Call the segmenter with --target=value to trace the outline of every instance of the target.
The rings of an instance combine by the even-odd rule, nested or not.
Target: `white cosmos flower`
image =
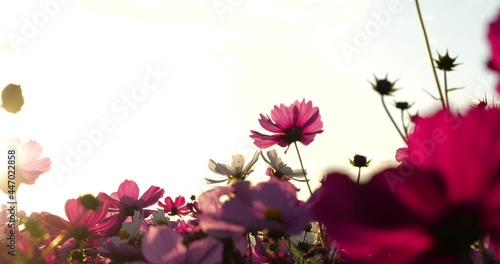
[[[273,176],[279,179],[287,179],[291,178],[298,181],[306,181],[298,179],[297,178],[305,177],[301,169],[297,169],[293,170],[283,162],[281,158],[278,157],[276,150],[275,149],[267,151],[267,155],[268,159],[267,160],[261,151],[261,155],[265,162],[269,165],[270,173],[266,173],[271,177]]]
[[[143,215],[138,210],[134,211],[134,215],[131,222],[123,222],[118,236],[111,237],[110,239],[117,247],[122,244],[126,243],[130,243],[129,242],[130,239],[134,239],[137,234],[139,233],[141,224],[142,224],[143,220]]]
[[[209,169],[213,172],[227,177],[227,179],[221,180],[215,180],[204,178],[208,184],[214,183],[218,183],[228,181],[228,184],[232,184],[236,182],[245,180],[248,175],[253,171],[252,166],[257,162],[259,155],[259,151],[256,151],[253,157],[245,167],[245,160],[244,156],[240,154],[234,155],[232,157],[233,160],[230,166],[226,164],[216,163],[210,159],[208,165]]]

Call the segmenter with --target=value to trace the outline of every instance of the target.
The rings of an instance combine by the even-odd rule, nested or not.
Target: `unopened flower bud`
[[[453,58],[449,57],[448,50],[444,56],[441,56],[438,52],[438,60],[434,60],[436,63],[436,67],[441,70],[446,71],[453,71],[456,66],[460,64],[455,64],[455,61],[457,57]]]
[[[350,160],[351,165],[355,166],[356,167],[367,167],[369,164],[371,160],[367,160],[367,158],[366,157],[362,155],[358,155],[356,154],[352,160]]]
[[[386,78],[382,79],[379,80],[376,76],[375,78],[375,82],[373,83],[371,83],[373,89],[381,95],[390,95],[397,90],[394,86],[395,86],[395,82],[391,82],[387,80],[387,75]]]

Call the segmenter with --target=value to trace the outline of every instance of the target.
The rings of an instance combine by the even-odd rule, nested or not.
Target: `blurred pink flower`
[[[183,242],[183,236],[174,231],[170,228],[166,226],[152,226],[142,240],[142,252],[146,260],[150,263],[158,263],[181,264],[189,263],[192,264],[215,264],[222,263],[223,249],[222,243],[215,239],[210,237],[205,238],[191,242],[187,247]]]
[[[18,139],[6,141],[7,146],[10,148],[16,149],[16,170],[15,189],[17,190],[21,183],[29,185],[34,184],[41,174],[43,174],[49,171],[51,167],[51,162],[50,158],[40,158],[42,153],[42,148],[38,142],[31,140],[24,144]],[[7,172],[5,171],[1,178],[0,182],[2,191],[7,192]]]
[[[110,196],[104,193],[99,193],[97,198],[109,203],[110,211],[118,210],[118,216],[121,222],[128,216],[133,216],[135,211],[139,211],[143,214],[143,218],[148,217],[155,210],[143,209],[157,203],[160,198],[164,196],[164,190],[155,186],[151,186],[139,199],[139,188],[135,181],[129,180],[125,180],[119,187],[117,192],[114,193]]]
[[[182,235],[184,235],[193,231],[197,229],[197,222],[192,220],[184,221],[186,220],[177,220],[176,224],[177,224],[174,228],[174,230],[178,233]]]
[[[271,135],[266,135],[256,131],[252,130],[250,137],[254,139],[254,144],[260,148],[267,148],[277,144],[282,147],[287,147],[291,144],[298,141],[305,145],[310,144],[314,139],[316,134],[323,133],[322,129],[323,125],[318,107],[313,107],[311,101],[305,102],[304,98],[302,102],[296,101],[291,106],[286,106],[282,104],[279,107],[275,106],[271,113],[271,117],[260,114],[259,122],[263,128],[270,132],[275,133]]]
[[[500,236],[500,158],[500,109],[489,109],[484,111],[472,111],[461,117],[442,111],[419,121],[417,128],[409,139],[410,158],[405,170],[397,169],[388,169],[376,175],[366,185],[357,185],[348,176],[337,173],[330,173],[322,185],[307,203],[316,220],[325,224],[329,235],[350,253],[360,258],[368,253],[376,255],[391,254],[390,263],[461,263],[470,253],[470,247],[475,241],[484,239],[488,234],[491,239],[491,245],[499,256]]]
[[[293,263],[292,259],[285,245],[279,240],[270,239],[267,241],[258,241],[253,247],[253,263],[260,263],[264,264],[267,263],[271,263],[292,264]],[[287,240],[283,240],[286,242],[289,242]]]
[[[488,64],[488,67],[498,73],[500,73],[500,15],[499,15],[490,23],[488,33],[488,39],[490,44],[491,50],[491,58]],[[500,82],[499,82],[497,87],[497,91],[500,92]]]
[[[249,232],[265,230],[269,231],[270,235],[294,234],[304,230],[310,219],[309,214],[304,206],[300,205],[299,201],[296,196],[297,190],[290,182],[272,179],[268,181],[260,183],[253,187],[247,182],[239,182],[234,185],[234,192],[229,200],[220,205],[219,209],[214,212],[210,213],[210,209],[205,211],[203,205],[201,208],[204,213],[199,215],[200,223],[200,227],[205,231],[210,233],[210,229],[218,229],[222,232],[226,230],[238,231],[237,226],[242,226]],[[226,193],[226,189],[220,193]],[[223,225],[224,221],[228,225]]]

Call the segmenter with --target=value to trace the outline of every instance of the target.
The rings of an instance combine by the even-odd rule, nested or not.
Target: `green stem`
[[[446,105],[449,110],[449,104],[448,93],[447,76],[447,72],[446,70],[442,71],[444,72],[444,85],[445,95]]]
[[[406,144],[408,144],[407,140],[400,130],[393,118],[389,112],[384,99],[384,97],[382,94],[381,99],[382,103],[385,110],[391,121],[401,137]]]
[[[429,42],[425,26],[423,20],[418,0],[415,0],[416,6],[421,27],[422,28],[425,41],[429,58],[437,86],[441,103],[443,109],[446,109],[446,107],[441,88],[437,74],[434,64],[431,51]]]

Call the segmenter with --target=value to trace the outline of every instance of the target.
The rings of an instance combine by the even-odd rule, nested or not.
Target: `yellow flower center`
[[[281,209],[277,207],[268,207],[264,212],[264,219],[268,220],[272,220],[278,222],[283,223],[284,221],[281,211]]]
[[[118,237],[122,240],[126,240],[130,238],[130,233],[129,233],[125,230],[121,230],[119,233]]]

